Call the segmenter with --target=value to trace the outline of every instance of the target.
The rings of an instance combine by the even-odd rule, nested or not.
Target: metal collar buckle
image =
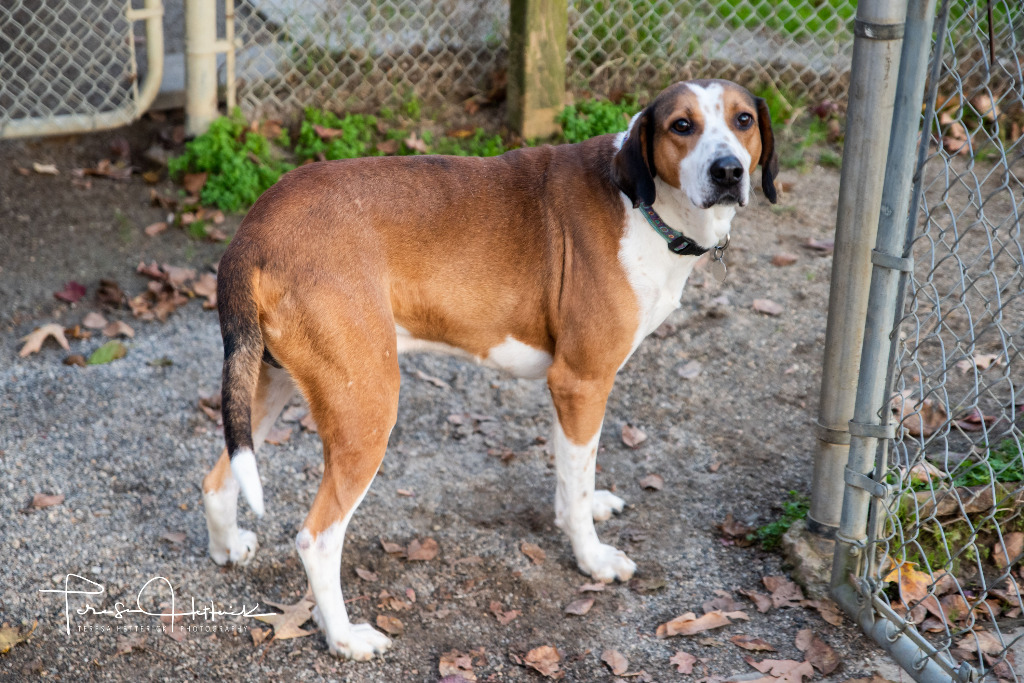
[[[731,238],[730,234],[726,234],[723,241],[719,242],[713,249],[711,268],[710,269],[713,276],[720,282],[724,280],[727,274],[727,268],[724,262],[724,254],[730,243]]]

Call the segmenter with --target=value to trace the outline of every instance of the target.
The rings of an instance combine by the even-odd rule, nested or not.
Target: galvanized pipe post
[[[860,624],[864,631],[894,658],[917,682],[969,681],[973,673],[970,666],[956,667],[875,594],[868,579],[877,578],[873,542],[889,493],[884,481],[887,472],[886,449],[878,447],[895,436],[888,411],[881,411],[887,405],[890,371],[896,339],[893,333],[902,314],[902,290],[913,269],[911,238],[916,222],[916,196],[920,189],[920,176],[927,152],[949,2],[945,0],[940,21],[935,28],[935,0],[909,0],[888,153],[875,249],[871,253],[872,270],[853,420],[849,424],[851,439],[848,461],[844,469],[845,491],[832,571],[832,595],[844,610]],[[923,128],[919,136],[920,108],[924,93],[933,26],[939,38],[932,60],[932,85]]]
[[[184,7],[185,25],[186,79],[186,135],[193,136],[202,134],[218,116],[217,35],[216,8],[215,0],[185,0]]]
[[[808,530],[819,535],[833,536],[839,525],[850,437],[847,425],[853,416],[871,268],[870,254],[875,242],[896,87],[896,70],[900,57],[908,0],[861,0],[857,9],[842,172],[837,213],[835,244],[818,421],[818,444],[816,449]]]

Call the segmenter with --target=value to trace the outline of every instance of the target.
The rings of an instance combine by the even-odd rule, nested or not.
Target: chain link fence
[[[160,80],[163,48],[160,3],[151,1],[137,10],[123,0],[4,0],[0,5],[0,137],[61,133],[100,129],[128,123],[142,113],[155,96]],[[135,46],[144,42],[151,56],[146,83],[140,88]],[[147,30],[137,36],[132,26],[136,20],[146,21]]]
[[[490,81],[500,78],[506,63],[508,35],[508,4],[503,0],[365,0],[352,2],[336,0],[247,0],[236,8],[239,47],[237,56],[238,100],[244,111],[250,116],[290,116],[310,106],[334,110],[365,109],[399,102],[414,96],[427,102],[456,101],[490,87]]]
[[[1022,601],[1024,537],[1024,306],[1024,136],[1024,7],[1018,2],[946,1],[946,30],[937,34],[943,48],[941,63],[933,63],[922,131],[920,160],[905,256],[913,259],[894,327],[884,331],[892,341],[889,392],[877,414],[879,426],[895,425],[895,433],[882,440],[871,483],[847,476],[851,486],[875,489],[857,576],[835,578],[856,585],[863,609],[885,624],[888,639],[907,634],[919,647],[915,667],[907,669],[917,680],[937,680],[917,673],[937,663],[952,680],[1018,681],[1024,678],[1024,608]],[[851,424],[851,434],[865,436],[875,430]]]
[[[853,37],[851,23],[857,3],[853,0],[687,0],[575,0],[569,4],[569,81],[576,89],[607,93],[619,91],[643,95],[658,91],[674,81],[696,78],[725,78],[749,85],[773,86],[799,98],[844,97],[848,82]]]
[[[508,2],[496,0],[367,0],[348,2],[337,0],[247,0],[237,8],[239,101],[248,116],[291,115],[310,105],[332,109],[367,109],[415,96],[427,102],[457,101],[498,88],[504,81],[508,41]],[[568,86],[578,93],[614,94],[616,89],[642,97],[684,78],[709,77],[731,78],[746,84],[771,84],[800,98],[844,95],[853,40],[850,26],[855,0],[712,0],[680,2],[673,0],[571,0],[568,6]]]

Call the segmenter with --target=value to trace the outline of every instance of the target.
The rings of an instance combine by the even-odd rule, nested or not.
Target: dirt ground
[[[782,201],[773,209],[760,196],[736,218],[724,284],[698,270],[660,336],[647,339],[621,372],[609,404],[599,457],[598,487],[613,489],[629,503],[624,513],[598,526],[600,538],[626,551],[639,565],[637,580],[592,594],[594,605],[583,617],[563,613],[583,583],[564,536],[553,525],[554,472],[544,437],[550,432],[550,405],[543,382],[515,380],[462,361],[419,355],[402,358],[402,400],[387,459],[348,531],[341,577],[353,622],[396,616],[405,626],[392,651],[368,664],[331,659],[320,635],[254,645],[250,629],[264,624],[240,617],[218,619],[218,632],[200,631],[175,641],[154,616],[75,614],[89,599],[96,610],[131,602],[150,578],[165,577],[173,586],[176,604],[259,605],[297,602],[307,585],[293,542],[316,489],[322,457],[317,435],[297,428],[286,443],[266,446],[259,457],[269,514],[258,521],[240,504],[241,525],[258,533],[261,549],[248,567],[223,569],[208,560],[199,482],[222,448],[222,431],[196,407],[198,394],[218,390],[222,349],[215,314],[189,302],[163,323],[143,322],[95,303],[98,280],[111,277],[131,296],[147,286],[135,267],[144,260],[209,270],[224,246],[197,242],[175,229],[150,239],[141,228],[164,218],[139,175],[124,183],[95,177],[89,189],[76,187],[69,172],[107,157],[114,132],[54,140],[0,143],[0,465],[0,622],[37,630],[0,659],[0,680],[50,676],[64,680],[177,680],[207,677],[280,680],[437,681],[439,657],[448,650],[477,651],[473,670],[480,681],[528,681],[542,678],[509,658],[545,644],[559,648],[565,681],[603,681],[615,678],[600,658],[604,649],[618,650],[630,662],[624,680],[682,680],[755,674],[742,658],[801,659],[793,637],[807,627],[836,649],[842,662],[829,681],[872,675],[878,653],[851,623],[831,627],[814,610],[798,607],[758,612],[736,589],[764,590],[761,577],[786,573],[780,555],[724,542],[714,527],[729,513],[752,526],[775,520],[789,489],[808,494],[831,258],[800,247],[809,238],[831,237],[839,174],[830,168],[782,172]],[[124,359],[86,368],[62,365],[66,353],[50,342],[37,354],[19,359],[20,338],[48,321],[73,326],[92,310],[129,322],[137,332]],[[730,591],[751,618],[699,636],[657,639],[656,626],[688,611],[699,613],[716,590]],[[430,537],[440,545],[436,559],[417,562],[386,554],[380,539],[399,544]],[[65,600],[59,592],[70,573],[104,585],[103,596],[69,596],[71,635],[66,634]],[[127,131],[136,164],[162,125],[146,121]],[[778,651],[749,653],[728,642],[736,634],[760,636]],[[70,279],[87,285],[87,296],[71,306],[52,297]],[[668,660],[680,650],[702,658],[691,677],[677,673]],[[635,451],[624,446],[619,432],[628,421],[650,437]],[[36,493],[62,494],[63,503],[41,510],[24,510]],[[755,312],[751,302],[767,297],[784,307],[777,317]],[[18,173],[35,162],[57,164],[58,176]],[[519,549],[524,540],[539,545],[547,559],[536,565]],[[489,608],[494,602],[522,614],[503,626]],[[644,490],[637,480],[654,472],[664,479],[663,490]],[[71,340],[72,353],[90,354],[103,340]],[[167,589],[151,583],[147,605],[170,599]],[[700,362],[700,376],[687,380],[679,371],[690,361]],[[798,257],[788,268],[770,264],[779,251]],[[127,634],[141,638],[130,653],[117,653]],[[231,216],[225,226],[232,233],[241,216]]]

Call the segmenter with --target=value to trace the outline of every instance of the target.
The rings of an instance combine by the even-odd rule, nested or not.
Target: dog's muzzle
[[[744,174],[744,168],[739,159],[732,155],[727,155],[714,160],[708,170],[711,182],[712,193],[706,208],[720,204],[735,204],[741,202],[741,184]]]

